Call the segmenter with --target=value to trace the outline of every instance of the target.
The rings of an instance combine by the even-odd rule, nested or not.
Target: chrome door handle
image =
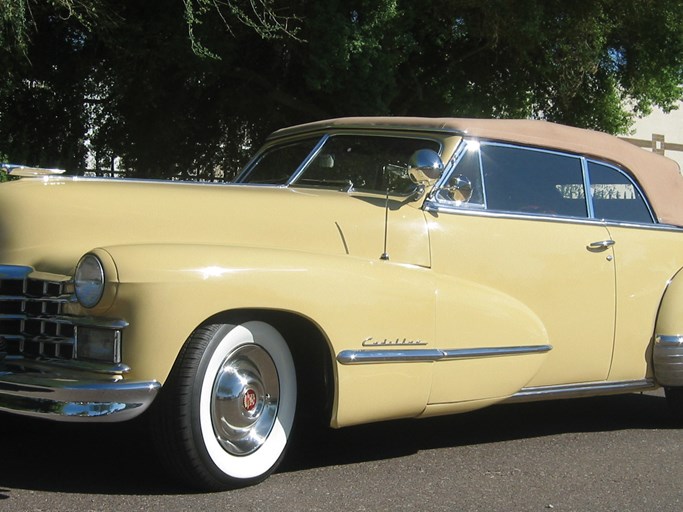
[[[605,249],[614,245],[615,245],[615,241],[610,239],[609,240],[605,240],[594,242],[589,244],[588,248],[591,249]]]

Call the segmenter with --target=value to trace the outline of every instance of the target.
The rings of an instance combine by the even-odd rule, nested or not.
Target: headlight
[[[76,296],[80,304],[86,308],[91,308],[97,305],[102,297],[104,291],[105,277],[103,265],[99,259],[95,255],[87,254],[82,257],[77,266],[74,277],[74,285]]]

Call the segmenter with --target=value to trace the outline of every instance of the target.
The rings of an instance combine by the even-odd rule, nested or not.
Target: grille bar
[[[6,349],[9,356],[18,355],[31,358],[45,357],[70,360],[75,357],[76,335],[73,318],[63,315],[63,306],[75,299],[70,291],[68,276],[52,276],[48,279],[33,276],[31,267],[0,265],[0,337],[5,340]]]

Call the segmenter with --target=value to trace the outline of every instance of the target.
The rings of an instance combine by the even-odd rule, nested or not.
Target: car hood
[[[334,191],[234,185],[51,177],[36,179],[24,179],[0,185],[0,263],[30,265],[47,272],[69,273],[83,253],[98,247],[138,244],[228,245],[280,249],[314,253],[335,254],[378,259],[384,250],[385,198],[376,196],[349,194]],[[427,266],[430,262],[424,213],[413,204],[389,201],[389,247],[392,251],[392,261]]]

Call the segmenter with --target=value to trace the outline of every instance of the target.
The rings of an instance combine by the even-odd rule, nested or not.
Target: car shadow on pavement
[[[351,427],[337,430],[323,429],[314,433],[306,431],[296,436],[280,472],[302,471],[320,467],[349,464],[407,456],[424,450],[482,444],[575,432],[593,432],[634,429],[667,429],[679,426],[669,417],[664,397],[650,394],[633,394],[620,396],[496,406],[465,414],[420,420],[403,420]],[[187,492],[168,480],[161,470],[143,422],[139,421],[117,424],[94,424],[60,423],[20,418],[0,413],[0,438],[2,458],[0,465],[0,500],[12,489],[91,494],[180,494]]]
[[[312,442],[310,434],[296,439],[282,471],[295,471],[312,468],[401,457],[424,450],[491,443],[569,433],[594,432],[639,429],[677,429],[682,426],[670,414],[662,392],[655,394],[637,394],[494,406],[469,413],[415,420],[403,420],[356,426],[337,430],[327,429],[320,432]]]

